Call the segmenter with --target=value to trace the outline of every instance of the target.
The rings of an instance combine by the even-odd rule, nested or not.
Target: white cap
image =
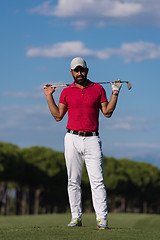
[[[87,65],[85,60],[80,57],[78,57],[74,58],[71,62],[71,66],[70,64],[72,70],[73,70],[78,66],[80,66],[84,68],[87,68]]]

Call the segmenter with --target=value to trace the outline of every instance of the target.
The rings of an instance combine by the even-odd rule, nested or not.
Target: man
[[[99,120],[99,110],[101,110],[105,117],[109,118],[113,113],[116,106],[118,96],[122,83],[118,81],[111,83],[112,91],[112,95],[110,101],[108,102],[104,88],[100,85],[90,81],[87,77],[88,71],[87,65],[84,59],[77,57],[71,61],[71,68],[70,72],[75,81],[68,87],[63,89],[60,98],[58,106],[56,105],[52,95],[55,91],[55,87],[51,87],[51,85],[47,83],[47,89],[44,85],[44,93],[45,93],[50,111],[56,121],[61,121],[68,110],[68,115],[67,132],[65,136],[65,157],[68,176],[68,194],[72,217],[71,221],[68,225],[69,227],[82,226],[82,217],[81,194],[81,186],[80,188],[83,165],[85,160],[86,166],[90,182],[92,195],[93,205],[95,210],[97,222],[97,228],[102,229],[108,228],[107,221],[107,196],[103,178],[103,166],[101,142],[98,132]]]

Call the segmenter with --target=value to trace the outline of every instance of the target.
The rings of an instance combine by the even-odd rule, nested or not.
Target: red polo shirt
[[[87,132],[98,131],[99,123],[99,112],[101,103],[107,101],[106,93],[105,92],[104,88],[100,85],[89,81],[87,86],[86,86],[82,89],[77,87],[74,83],[74,82],[68,87],[63,89],[62,93],[61,93],[59,102],[66,105],[68,109],[68,121],[66,129],[67,128],[68,129]]]

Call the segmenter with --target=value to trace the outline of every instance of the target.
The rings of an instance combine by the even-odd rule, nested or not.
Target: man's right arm
[[[46,96],[49,108],[52,115],[55,119],[57,121],[58,121],[62,120],[64,116],[67,111],[67,106],[64,104],[60,103],[59,102],[58,107],[55,103],[54,99],[52,95],[55,91],[55,88],[53,87],[46,87],[48,88],[43,87],[44,92]]]

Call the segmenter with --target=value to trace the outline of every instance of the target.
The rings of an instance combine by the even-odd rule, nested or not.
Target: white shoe
[[[102,229],[108,229],[108,223],[106,219],[97,219],[97,229],[102,230],[100,229],[104,230]]]
[[[82,219],[80,218],[76,219],[78,218],[74,219],[70,220],[72,221],[66,226],[71,227],[77,227],[75,226],[81,227],[82,225]]]

